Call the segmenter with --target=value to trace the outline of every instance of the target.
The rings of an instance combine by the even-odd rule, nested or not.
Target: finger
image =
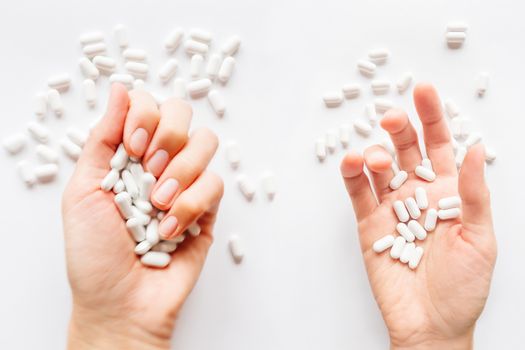
[[[399,165],[401,169],[411,173],[421,163],[422,157],[419,147],[417,134],[407,115],[403,110],[397,109],[390,109],[385,113],[384,117],[381,121],[381,126],[389,133],[395,148]]]
[[[369,180],[363,170],[363,157],[358,153],[354,151],[350,151],[342,160],[340,168],[347,191],[351,199],[356,218],[358,222],[365,218],[373,212],[377,206],[377,202],[370,186]]]
[[[484,166],[485,158],[483,145],[479,144],[470,148],[466,156],[460,171],[459,178],[459,192],[462,202],[462,218],[464,226],[468,229],[473,228],[469,231],[477,232],[476,228],[481,226],[492,225],[492,219],[490,203],[490,193],[484,179]]]
[[[168,239],[182,234],[191,223],[195,222],[205,213],[211,208],[216,207],[222,197],[224,185],[222,179],[215,173],[204,171],[191,186],[180,194],[169,211],[159,225],[159,234],[164,239]]]
[[[178,195],[192,184],[192,183],[205,169],[212,158],[218,146],[218,140],[216,135],[208,129],[204,128],[197,130],[190,138],[186,145],[172,160],[168,165],[157,182],[153,190],[151,199],[153,204],[158,208],[162,210],[168,209],[173,203]]]
[[[443,116],[440,100],[436,90],[431,84],[421,83],[414,88],[414,98],[415,106],[423,127],[425,145],[428,158],[432,161],[434,170],[437,174],[449,174],[454,175],[458,173],[455,165],[453,148],[451,142],[450,133],[446,122]]]
[[[141,158],[144,154],[151,140],[160,119],[160,113],[156,103],[152,96],[146,92],[141,90],[133,90],[129,92],[130,98],[130,105],[124,129],[124,144],[128,153],[132,157]]]
[[[150,172],[157,178],[160,176],[169,162],[188,140],[188,135],[192,114],[192,110],[190,105],[181,99],[171,98],[160,106],[160,121],[157,127],[144,157],[146,170]]]
[[[389,184],[393,176],[393,172],[391,168],[392,159],[389,153],[380,145],[374,145],[367,148],[364,153],[364,160],[367,168],[372,179],[376,195],[380,202],[381,202],[385,195],[391,192]]]

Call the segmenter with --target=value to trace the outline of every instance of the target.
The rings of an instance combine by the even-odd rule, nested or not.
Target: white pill
[[[416,247],[409,261],[409,263],[408,265],[410,269],[414,269],[418,266],[420,262],[424,251],[422,247]]]
[[[125,187],[124,183],[120,178],[115,184],[112,189],[115,194],[121,193],[121,192],[125,191]]]
[[[488,87],[489,81],[489,75],[487,72],[484,72],[480,73],[477,79],[477,88],[476,88],[478,96],[482,97],[485,94]]]
[[[421,212],[417,204],[416,200],[412,197],[409,197],[405,199],[405,205],[412,219],[417,219],[421,216]]]
[[[444,209],[459,208],[461,205],[461,198],[458,196],[452,196],[448,197],[442,198],[438,201],[438,205],[439,209]]]
[[[465,147],[469,148],[481,142],[482,140],[482,136],[481,134],[477,132],[474,132],[469,135],[468,136],[465,141],[464,144]]]
[[[426,191],[423,187],[417,187],[415,190],[415,198],[419,209],[427,209],[429,204],[428,201],[428,199]]]
[[[362,120],[358,119],[359,120],[354,121],[353,125],[356,132],[365,137],[367,137],[371,134],[372,130],[372,126],[368,123]]]
[[[403,263],[408,263],[412,256],[413,256],[415,249],[415,243],[407,243],[404,247],[399,260]]]
[[[146,61],[147,59],[147,55],[146,51],[141,49],[128,48],[123,51],[123,57],[128,61]]]
[[[467,32],[468,28],[468,24],[464,22],[458,22],[460,21],[456,22],[449,22],[447,25],[447,32]]]
[[[134,250],[135,254],[139,255],[143,255],[147,253],[152,247],[151,243],[149,241],[145,240],[144,240],[139,243],[136,246]]]
[[[185,240],[186,236],[184,233],[183,235],[179,235],[174,237],[168,240],[178,244],[179,244],[183,242]],[[189,226],[191,227],[193,224]],[[199,229],[200,231],[200,226]]]
[[[241,44],[241,39],[238,35],[234,35],[225,41],[221,48],[221,52],[222,52],[224,56],[231,56],[235,54],[239,49]]]
[[[340,91],[330,91],[324,94],[323,95],[323,100],[327,108],[328,107],[336,107],[340,105],[342,103],[343,99],[343,93]]]
[[[497,154],[495,150],[494,149],[490,147],[486,147],[485,150],[485,160],[487,163],[491,163],[497,158]]]
[[[210,80],[206,78],[202,79],[201,79],[193,81],[187,84],[187,89],[189,93],[192,98],[196,98],[201,97],[207,94],[212,84]]]
[[[352,99],[356,98],[360,95],[361,91],[361,87],[357,84],[353,83],[348,83],[350,84],[345,84],[342,88],[343,93],[346,99]]]
[[[350,144],[350,134],[351,126],[348,124],[342,124],[339,129],[339,140],[343,148],[347,148]]]
[[[414,235],[417,239],[422,240],[426,239],[427,235],[427,233],[425,230],[418,221],[414,220],[410,220],[407,225],[410,230]]]
[[[38,182],[42,183],[46,183],[51,181],[54,180],[58,173],[59,168],[57,164],[53,163],[48,163],[50,164],[46,164],[38,166],[34,168],[34,174]]]
[[[136,242],[141,242],[145,240],[146,238],[146,231],[140,220],[134,217],[131,218],[126,221],[126,226],[133,238]]]
[[[178,62],[176,59],[170,58],[164,64],[161,68],[159,72],[159,77],[163,83],[167,82],[176,74],[178,66]]]
[[[165,217],[166,213],[167,212],[161,211],[160,210],[157,214],[157,216],[156,216],[159,221],[160,221]]]
[[[133,83],[133,89],[136,90],[145,90],[145,84],[144,80],[140,79],[135,79]]]
[[[116,41],[119,48],[123,49],[127,48],[129,44],[128,31],[127,27],[122,24],[118,24],[114,27],[113,32]]]
[[[93,58],[93,62],[94,64],[98,69],[103,71],[107,73],[112,73],[116,68],[117,63],[114,59],[110,57],[97,55]]]
[[[226,158],[232,169],[234,169],[234,170],[238,168],[241,160],[241,155],[240,148],[237,142],[235,141],[228,141],[226,144],[225,148],[225,152]]]
[[[189,234],[193,237],[197,237],[200,233],[201,232],[201,228],[198,224],[194,222],[195,223],[190,224],[186,230],[188,234]]]
[[[177,28],[170,32],[164,41],[164,46],[167,51],[171,53],[173,52],[179,47],[184,35],[184,32],[182,28]]]
[[[392,109],[394,105],[393,104],[390,100],[382,98],[376,98],[374,101],[377,113],[383,114],[384,113],[390,109]]]
[[[396,175],[400,172],[400,169],[396,161],[394,159],[391,164],[391,168],[395,176]]]
[[[51,89],[55,89],[59,91],[67,91],[69,88],[71,83],[71,79],[70,75],[66,73],[63,73],[49,78],[47,82],[49,88]]]
[[[206,69],[206,73],[210,80],[214,80],[217,76],[222,63],[222,57],[218,54],[212,54],[209,59],[208,62]]]
[[[190,28],[189,36],[194,40],[208,44],[212,39],[212,34],[209,32],[205,30],[197,28],[192,28],[191,30]]]
[[[394,176],[390,182],[389,185],[392,190],[396,190],[400,188],[405,182],[408,178],[408,174],[406,171],[402,170]]]
[[[436,178],[436,174],[432,170],[420,165],[421,166],[417,166],[415,170],[415,174],[420,178],[426,180],[424,181],[433,182]]]
[[[167,253],[163,252],[157,252],[149,251],[143,255],[140,260],[142,264],[146,266],[153,267],[163,268],[167,266],[170,262],[171,260],[171,255]]]
[[[200,54],[204,56],[207,54],[208,50],[208,45],[194,40],[189,40],[185,41],[184,46],[185,52],[189,55]]]
[[[153,211],[153,207],[151,203],[151,202],[139,199],[138,199],[134,201],[134,206],[139,209],[139,210],[145,214],[149,214]]]
[[[133,204],[132,209],[132,213],[134,218],[135,217],[145,226],[149,225],[152,219],[153,218],[149,216],[151,215],[146,214],[135,206]]]
[[[411,72],[405,72],[396,84],[398,91],[399,94],[403,94],[409,87],[411,84],[413,80],[413,76]]]
[[[114,155],[110,161],[110,167],[114,169],[121,170],[125,168],[128,162],[128,157],[129,157],[126,150],[125,149],[124,144],[121,143],[118,147]]]
[[[35,147],[37,156],[44,162],[47,163],[57,163],[58,161],[58,152],[46,145],[40,144]]]
[[[368,56],[371,61],[377,65],[380,65],[386,63],[390,55],[390,51],[388,49],[384,48],[377,48],[379,49],[374,49],[370,51],[369,50]]]
[[[95,65],[87,58],[85,57],[81,57],[83,58],[80,58],[78,63],[82,74],[87,78],[89,79],[96,80],[99,76],[99,71]]]
[[[424,167],[432,171],[433,171],[432,163],[430,159],[426,158],[423,158],[421,164]]]
[[[203,70],[204,60],[203,56],[199,54],[196,54],[191,57],[190,66],[190,75],[193,80],[197,80],[201,75]]]
[[[396,225],[396,229],[399,234],[408,242],[412,242],[415,240],[415,236],[405,223],[401,222]]]
[[[255,187],[245,174],[241,174],[237,176],[237,183],[239,188],[241,192],[248,201],[252,200],[255,194]]]
[[[461,167],[467,152],[467,148],[463,146],[459,146],[456,152],[455,161],[457,167],[459,168]]]
[[[218,79],[222,84],[226,84],[229,80],[230,79],[234,69],[236,61],[233,57],[229,56],[224,59],[219,70],[218,75]]]
[[[140,199],[147,201],[149,201],[152,190],[157,181],[155,177],[150,173],[146,172],[142,175],[140,183]]]
[[[447,32],[446,35],[446,39],[447,43],[450,48],[457,48],[461,47],[466,38],[466,33],[462,32]]]
[[[97,99],[95,82],[93,80],[89,79],[85,79],[82,84],[83,88],[83,92],[85,100],[88,105],[88,106],[92,107],[96,105],[96,99]]]
[[[177,78],[174,80],[173,87],[173,96],[179,98],[184,99],[187,97],[186,88],[186,81],[182,78]]]
[[[27,187],[31,187],[35,184],[37,180],[33,169],[29,162],[25,160],[22,160],[17,163],[16,169],[17,167],[17,172],[22,181],[24,182]]]
[[[394,259],[399,259],[406,243],[406,241],[403,237],[399,236],[395,238],[394,242],[390,251],[390,256]]]
[[[213,109],[218,116],[221,117],[224,115],[226,108],[226,104],[224,99],[222,95],[218,90],[213,89],[208,92],[208,100]]]
[[[426,215],[424,223],[424,228],[427,232],[431,232],[435,230],[436,225],[438,216],[438,213],[436,209],[430,208],[426,213]]]
[[[270,171],[265,171],[262,176],[262,179],[261,179],[263,191],[265,192],[269,200],[273,200],[277,191],[277,187],[275,175]]]
[[[95,43],[84,46],[83,51],[84,55],[85,55],[90,58],[101,55],[105,54],[107,50],[107,48],[106,44],[102,42],[97,42],[99,43]]]
[[[38,122],[29,122],[27,125],[27,129],[35,141],[42,143],[46,143],[49,141],[50,133],[49,129],[40,123]]]
[[[380,95],[388,93],[392,84],[389,81],[385,80],[380,80],[376,79],[378,80],[373,80],[371,83],[372,92],[376,95]]]
[[[395,238],[391,235],[387,235],[375,241],[372,247],[373,251],[377,253],[380,253],[391,247],[393,245]]]
[[[42,92],[41,93],[37,93],[35,97],[34,108],[34,112],[38,119],[43,120],[47,112],[47,94]]]
[[[120,178],[120,174],[118,170],[114,169],[111,169],[106,175],[101,182],[100,186],[103,191],[107,192],[111,190]]]
[[[442,209],[438,211],[438,218],[441,220],[446,220],[458,218],[460,215],[460,208],[451,208],[449,209]]]
[[[136,163],[132,161],[129,161],[127,167],[126,167],[130,172],[133,176],[136,182],[139,186],[139,189],[142,181],[142,177],[144,173],[144,170],[141,164],[142,163]]]
[[[318,140],[317,138],[315,145],[316,155],[318,159],[318,160],[322,162],[326,158],[327,152],[326,139],[324,138],[319,138]]]
[[[410,217],[408,212],[403,201],[399,200],[395,200],[397,201],[394,201],[393,206],[394,211],[400,222],[406,222],[408,221]]]
[[[244,255],[244,248],[239,236],[234,234],[229,237],[229,241],[228,243],[230,252],[235,263],[241,263],[243,259]]]
[[[146,229],[146,239],[150,242],[152,246],[158,243],[160,239],[158,228],[159,221],[156,218],[151,220]]]
[[[133,176],[129,170],[125,169],[124,171],[123,169],[121,176],[126,188],[126,190],[130,195],[133,200],[137,199],[139,196],[139,189],[134,177]]]
[[[129,73],[135,77],[140,78],[145,78],[147,75],[149,71],[149,66],[147,63],[130,61],[125,63],[125,68]]]
[[[109,78],[110,83],[120,83],[124,85],[129,89],[133,88],[134,78],[131,74],[129,74],[113,73]]]
[[[328,150],[330,153],[334,153],[336,149],[337,145],[337,133],[335,129],[331,129],[327,131],[326,136],[326,146]]]
[[[24,148],[27,143],[27,136],[22,133],[18,133],[7,137],[2,142],[4,149],[13,155],[18,153]]]
[[[449,99],[447,99],[444,104],[447,115],[452,119],[458,116],[460,111],[458,106],[457,105],[453,100]]]
[[[64,108],[62,100],[60,95],[58,91],[54,89],[50,89],[48,92],[47,97],[48,102],[51,109],[57,117],[58,117],[62,116],[64,112]]]
[[[93,32],[88,32],[84,33],[80,36],[79,41],[82,46],[90,44],[99,42],[104,41],[104,35],[102,32],[98,31],[91,31]]]
[[[376,70],[376,64],[372,62],[364,60],[361,60],[357,62],[357,67],[361,74],[367,77],[370,77],[374,75]]]
[[[171,253],[175,251],[177,247],[177,243],[172,241],[166,240],[165,241],[161,241],[154,246],[152,247],[151,251],[154,252],[158,252]]]

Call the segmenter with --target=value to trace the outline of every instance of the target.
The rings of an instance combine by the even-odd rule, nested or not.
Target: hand
[[[188,139],[188,131],[192,115],[191,106],[179,99],[170,99],[158,109],[152,97],[143,91],[128,91],[121,85],[114,83],[105,116],[91,132],[75,171],[63,195],[62,208],[68,274],[73,296],[73,309],[70,326],[69,347],[76,349],[168,349],[176,316],[199,276],[212,240],[212,232],[223,189],[222,179],[205,169],[218,147],[217,137],[208,129],[197,129]],[[135,243],[127,231],[125,224],[113,202],[114,194],[100,190],[100,183],[109,170],[109,162],[122,139],[130,156],[143,157],[143,166],[159,179],[150,197],[154,205],[163,210],[169,210],[159,226],[160,233],[170,237],[181,234],[189,224],[197,220],[202,229],[199,237],[187,239],[174,253],[170,265],[163,270],[143,266],[134,252]],[[165,186],[167,179],[173,179],[170,186]]]
[[[442,115],[440,100],[434,88],[427,84],[419,84],[414,90],[414,101],[423,127],[426,152],[437,175],[435,182],[429,183],[415,177],[414,170],[422,159],[416,132],[403,110],[389,110],[380,124],[389,133],[395,147],[400,168],[410,173],[408,180],[400,189],[393,191],[388,187],[393,174],[391,167],[392,158],[384,148],[378,145],[369,147],[364,153],[364,157],[354,152],[347,154],[340,165],[345,184],[351,198],[357,221],[361,247],[371,287],[389,332],[392,348],[443,349],[463,349],[472,347],[473,328],[487,300],[497,249],[492,223],[489,192],[484,180],[484,150],[481,144],[470,148],[458,176],[448,128]],[[416,270],[412,270],[397,260],[390,258],[388,250],[378,255],[372,249],[373,242],[387,234],[393,234],[398,221],[391,204],[396,200],[414,196],[414,189],[421,185],[426,189],[429,200],[429,208],[437,208],[437,201],[441,198],[459,194],[462,200],[460,220],[438,221],[436,231],[429,233],[425,241],[415,242],[425,250],[422,259]],[[369,179],[362,170],[366,163],[376,195],[372,191]]]

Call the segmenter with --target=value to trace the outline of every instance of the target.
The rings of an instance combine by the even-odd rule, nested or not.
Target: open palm
[[[496,256],[496,244],[493,232],[490,206],[489,193],[484,181],[484,154],[482,145],[473,146],[469,151],[458,176],[448,129],[442,116],[439,98],[433,87],[426,84],[420,84],[415,88],[414,99],[423,127],[426,152],[438,177],[431,184],[415,177],[414,170],[422,158],[416,133],[405,112],[398,110],[387,111],[381,125],[389,132],[395,147],[400,168],[409,173],[409,180],[399,189],[393,192],[389,187],[389,182],[393,175],[391,168],[392,159],[386,150],[378,145],[368,148],[362,156],[353,152],[349,153],[342,162],[341,169],[358,220],[360,241],[366,267],[372,289],[388,329],[393,347],[424,347],[433,345],[452,348],[455,341],[469,343],[475,323],[483,308],[487,297]],[[459,194],[462,200],[462,215],[460,219],[439,222],[434,232],[429,233],[425,241],[416,241],[417,245],[423,247],[424,254],[417,270],[412,270],[397,260],[391,259],[387,250],[379,255],[372,250],[373,242],[387,234],[393,234],[398,220],[392,208],[392,202],[412,197],[417,186],[426,188],[430,208],[437,208],[438,199]],[[369,170],[370,180],[363,171],[364,163]],[[424,211],[420,222],[424,221]]]

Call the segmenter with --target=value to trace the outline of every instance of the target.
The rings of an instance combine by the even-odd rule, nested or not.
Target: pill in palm
[[[449,209],[442,209],[438,211],[438,216],[440,220],[446,220],[455,219],[459,217],[461,212],[459,208],[453,208]]]
[[[414,235],[417,239],[422,240],[426,239],[427,235],[427,233],[425,230],[418,221],[414,220],[410,220],[407,225],[410,230]]]
[[[406,241],[403,237],[399,236],[397,237],[396,237],[390,250],[390,256],[394,259],[399,259],[406,243]]]
[[[420,178],[424,180],[429,182],[433,182],[436,178],[436,174],[430,169],[424,166],[420,165],[418,166],[417,166],[415,170],[415,174]]]
[[[408,265],[410,269],[416,269],[419,264],[423,255],[423,253],[424,251],[422,247],[416,247],[411,257],[410,258],[409,263]]]
[[[405,199],[405,205],[412,219],[417,219],[421,216],[421,212],[416,201],[413,197],[409,197]]]
[[[167,266],[170,262],[171,258],[170,254],[163,252],[159,252],[149,251],[143,255],[140,260],[142,264],[146,266],[162,268]]]
[[[401,170],[392,178],[389,184],[389,185],[392,190],[396,190],[400,188],[406,181],[408,178],[408,174],[406,171],[402,170]]]
[[[424,223],[424,228],[427,232],[431,232],[435,230],[437,222],[438,214],[437,210],[433,208],[430,208],[426,213],[426,215]]]
[[[427,209],[429,204],[428,203],[428,199],[426,191],[423,187],[417,187],[415,190],[415,198],[419,209]]]
[[[438,205],[439,209],[445,209],[456,208],[460,207],[461,203],[461,198],[458,196],[451,196],[449,197],[442,198],[438,201]]]
[[[393,204],[393,208],[395,213],[397,216],[399,221],[402,222],[406,222],[408,221],[410,217],[408,212],[403,201],[399,200],[396,200]]]
[[[404,263],[408,263],[414,254],[416,246],[415,247],[415,243],[411,242],[406,244],[405,245],[400,256],[400,262]]]
[[[393,245],[395,238],[391,235],[387,235],[383,237],[374,242],[372,248],[376,253],[380,253],[391,247]]]
[[[408,242],[412,242],[415,240],[415,236],[405,223],[401,222],[396,225],[396,231]]]

